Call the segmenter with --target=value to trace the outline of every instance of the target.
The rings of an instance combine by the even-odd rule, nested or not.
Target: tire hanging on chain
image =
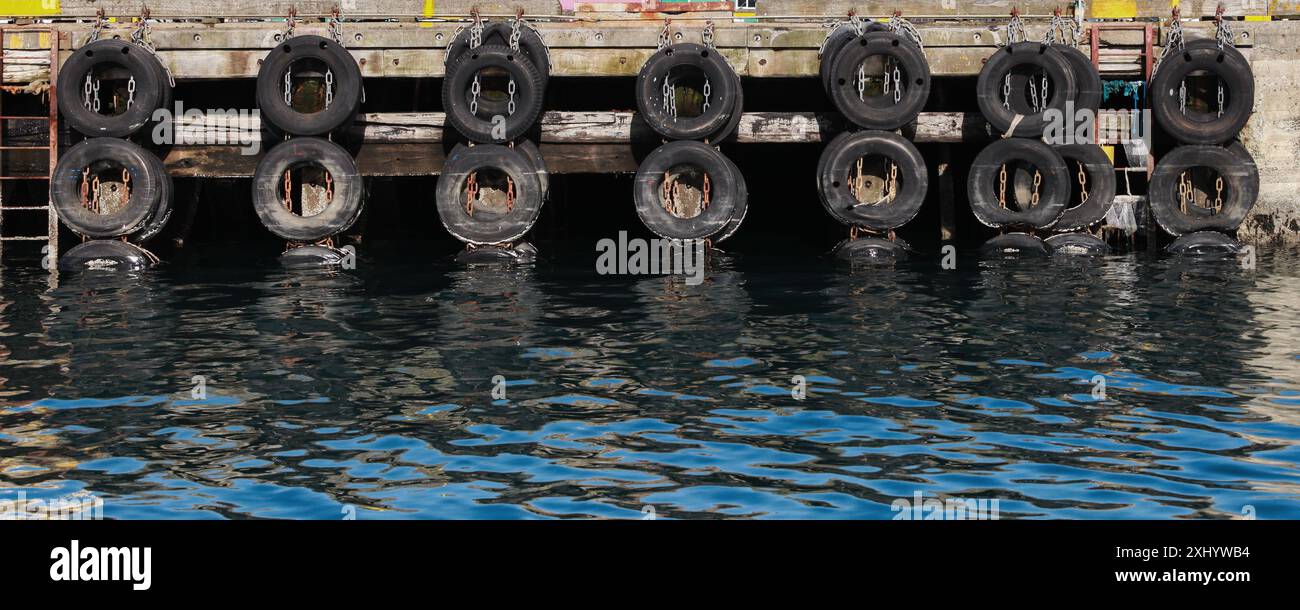
[[[634,188],[634,200],[638,217],[649,230],[660,237],[670,239],[706,239],[724,232],[735,217],[737,201],[748,193],[738,185],[743,179],[736,170],[736,166],[713,147],[699,142],[684,140],[670,142],[652,151],[641,164],[637,171]],[[676,201],[678,181],[669,172],[681,166],[689,167],[703,176],[703,190],[698,213],[692,216],[684,216]]]
[[[145,47],[118,39],[105,39],[91,42],[72,53],[60,69],[57,87],[59,91],[58,106],[64,121],[73,129],[89,137],[129,137],[152,123],[155,111],[168,105],[170,87],[159,59]],[[103,114],[103,100],[100,92],[101,80],[95,78],[95,71],[104,69],[124,71],[128,79],[127,107],[114,114]],[[112,100],[117,100],[117,92],[113,91],[107,93]],[[89,77],[90,91],[86,91]]]
[[[543,80],[537,68],[522,51],[512,51],[508,45],[483,44],[460,55],[454,64],[448,68],[448,74],[443,81],[442,95],[448,126],[473,142],[482,143],[503,143],[518,139],[536,124],[541,115],[543,104]],[[514,91],[509,93],[504,114],[483,104],[482,85],[479,74],[484,70],[496,69],[506,72]],[[515,108],[512,113],[508,108],[512,102]]]
[[[527,59],[532,62],[541,78],[541,86],[544,91],[548,84],[551,68],[549,53],[544,41],[536,30],[531,27],[521,23],[520,28],[519,48]],[[471,49],[471,28],[465,28],[458,33],[447,47],[445,59],[447,71],[443,78],[448,77],[459,59],[465,52]],[[509,47],[514,27],[513,23],[499,22],[485,25],[482,34],[481,44],[494,44]]]
[[[1220,50],[1215,39],[1200,39],[1186,42],[1182,52],[1170,52],[1159,64],[1149,84],[1150,102],[1153,117],[1161,128],[1182,143],[1207,145],[1224,143],[1236,137],[1248,121],[1253,110],[1255,83],[1250,64],[1238,50],[1227,44]],[[1223,90],[1223,107],[1221,117],[1216,107],[1211,113],[1184,113],[1185,97],[1183,86],[1189,76],[1202,71],[1218,78]]]
[[[98,240],[129,235],[143,228],[158,208],[164,189],[165,172],[161,171],[162,164],[153,153],[129,141],[115,138],[91,138],[74,145],[61,156],[51,178],[50,197],[58,216],[67,227],[81,235]],[[123,176],[122,187],[127,189],[126,200],[121,206],[111,210],[102,209],[97,192],[99,181],[97,174],[106,170],[112,171],[114,177]]]
[[[968,197],[973,213],[982,224],[995,228],[1020,225],[1041,229],[1050,228],[1058,219],[1069,201],[1071,176],[1061,155],[1054,149],[1041,141],[1021,138],[1011,138],[995,141],[979,153],[972,164],[968,178]],[[1018,186],[1011,170],[1018,161],[1036,169],[1037,178],[1030,179],[1029,187]]]
[[[924,203],[928,190],[928,171],[924,160],[914,144],[896,133],[883,131],[845,132],[833,139],[819,159],[818,170],[818,189],[823,206],[832,217],[844,224],[879,231],[890,230],[904,225],[915,217]],[[861,161],[871,157],[885,157],[890,167],[881,178],[882,194],[878,201],[862,201],[859,193],[865,180]]]
[[[1081,201],[1074,205],[1073,197],[1052,228],[1059,233],[1084,229],[1103,220],[1113,204],[1116,191],[1115,167],[1100,146],[1093,144],[1073,144],[1054,147],[1063,159],[1074,182],[1080,185]]]
[[[1074,69],[1064,55],[1053,46],[1039,42],[1017,42],[998,49],[985,63],[978,77],[976,87],[977,102],[982,115],[997,132],[1006,136],[1029,138],[1041,138],[1047,126],[1046,110],[1054,110],[1064,116],[1067,102],[1073,102],[1077,95]],[[1017,93],[1025,90],[1015,86],[1016,74],[1042,73],[1050,84],[1051,92],[1045,105],[1040,98],[1037,107]]]
[[[353,121],[360,107],[362,92],[362,76],[357,61],[341,44],[328,38],[311,35],[290,37],[272,49],[262,62],[256,81],[256,97],[259,111],[268,125],[284,133],[296,136],[323,136],[343,129]],[[303,61],[319,62],[325,69],[323,86],[319,91],[321,110],[317,112],[301,112],[293,107],[292,102],[296,93],[292,83],[293,70],[300,70]]]
[[[273,147],[258,164],[252,182],[252,196],[254,209],[265,227],[274,234],[290,242],[309,243],[325,239],[350,228],[363,210],[362,194],[364,189],[361,177],[354,160],[347,151],[337,144],[321,138],[300,137],[288,140]],[[327,203],[323,211],[309,216],[302,216],[291,209],[294,196],[291,171],[309,167],[324,170],[327,183]]]
[[[873,31],[842,45],[831,60],[830,98],[838,110],[852,123],[865,129],[892,130],[900,128],[914,121],[923,109],[928,99],[931,85],[931,76],[927,60],[921,49],[902,35],[886,31]],[[863,63],[873,57],[884,58],[886,69],[885,77],[895,82],[890,94],[878,96],[866,95],[866,80]],[[896,68],[891,71],[888,67],[891,61]]]
[[[543,203],[543,192],[539,175],[541,171],[521,148],[490,144],[468,146],[458,144],[449,152],[436,188],[436,205],[441,222],[451,235],[466,243],[474,245],[489,245],[508,244],[524,236],[532,227],[540,215]],[[506,183],[493,185],[506,191],[505,205],[495,197],[490,201],[481,197],[484,175],[489,171],[502,173]]]
[[[639,74],[636,85],[636,100],[640,118],[657,134],[671,140],[703,140],[723,134],[737,109],[736,91],[739,80],[731,66],[716,49],[706,45],[693,43],[678,43],[660,49],[646,61]],[[689,117],[681,116],[677,110],[678,97],[675,80],[682,71],[690,71],[703,80],[709,91],[701,91],[701,112],[697,116]]]
[[[828,35],[819,54],[820,63],[819,74],[826,95],[830,98],[832,83],[832,66],[840,51],[849,41],[853,40],[859,36],[853,22],[840,22]],[[888,26],[882,23],[874,21],[866,21],[862,23],[863,33],[883,31],[888,31]]]
[[[151,154],[146,157],[153,166],[159,177],[160,190],[157,201],[147,220],[142,224],[140,229],[130,235],[129,240],[135,244],[144,244],[156,237],[165,229],[172,216],[174,208],[174,186],[172,178],[161,159],[157,155]]]
[[[1259,189],[1259,172],[1255,163],[1243,149],[1234,151],[1220,146],[1188,145],[1177,147],[1160,159],[1152,175],[1148,197],[1151,211],[1158,224],[1170,235],[1179,236],[1200,231],[1212,230],[1230,232],[1236,230],[1244,220],[1256,201]],[[1187,201],[1188,212],[1183,209],[1185,200],[1194,197],[1194,185],[1183,177],[1194,168],[1209,168],[1218,174],[1215,185],[1215,213],[1189,212],[1197,206],[1194,201]]]
[[[746,181],[742,172],[737,164],[728,157],[723,155],[731,170],[736,183],[737,193],[735,199],[731,218],[714,239],[715,244],[720,243],[731,237],[739,230],[747,216],[749,194]]]

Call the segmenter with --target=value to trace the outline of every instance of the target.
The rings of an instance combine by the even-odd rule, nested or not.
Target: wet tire
[[[922,208],[928,189],[928,172],[923,158],[913,143],[895,133],[882,131],[863,131],[843,134],[833,139],[819,160],[818,189],[823,206],[832,217],[848,226],[859,226],[874,230],[886,230],[899,227],[913,219]],[[851,175],[857,160],[869,156],[884,156],[897,165],[900,185],[894,200],[883,205],[864,205],[859,202],[850,189]]]
[[[836,246],[832,255],[839,260],[853,265],[868,264],[890,264],[908,259],[910,248],[907,243],[900,240],[893,241],[874,237],[860,237],[856,239],[845,239]]]
[[[1037,42],[1019,42],[1000,48],[986,61],[977,80],[976,93],[979,109],[993,129],[1000,133],[1025,138],[1041,138],[1047,126],[1045,115],[1047,110],[1053,109],[1064,114],[1067,101],[1073,101],[1078,93],[1073,68],[1065,56],[1050,45]],[[1035,113],[1022,98],[1014,93],[1020,89],[1013,85],[1008,108],[1003,106],[1004,79],[1011,73],[1026,71],[1041,71],[1049,77],[1054,92],[1046,108]],[[1010,130],[1014,122],[1016,127]]]
[[[836,55],[831,71],[830,98],[838,110],[852,123],[864,129],[875,130],[894,130],[913,122],[923,109],[929,97],[931,77],[927,60],[922,50],[900,35],[885,31],[879,31],[866,34],[842,46]],[[858,67],[868,58],[876,56],[894,58],[908,84],[897,103],[888,95],[859,98],[857,86]]]
[[[1092,235],[1081,233],[1063,233],[1053,235],[1044,240],[1054,255],[1085,256],[1103,256],[1111,253],[1111,249],[1106,242]]]
[[[463,54],[448,70],[448,75],[443,79],[442,98],[448,126],[470,140],[479,143],[502,143],[518,139],[536,124],[541,115],[543,104],[543,82],[536,66],[521,52],[512,51],[507,45],[485,44]],[[516,112],[508,115],[498,112],[489,112],[489,107],[481,106],[473,112],[471,87],[475,76],[484,69],[496,69],[506,72],[516,85]],[[498,116],[505,117],[503,128],[498,130],[494,119]]]
[[[455,258],[456,262],[465,265],[498,265],[525,264],[535,262],[539,251],[530,242],[520,241],[507,246],[486,245],[461,251]]]
[[[1087,201],[1072,207],[1067,207],[1052,228],[1057,231],[1073,231],[1085,228],[1103,220],[1113,203],[1116,192],[1116,178],[1114,166],[1100,146],[1093,144],[1075,144],[1054,147],[1065,161],[1068,172],[1076,183],[1079,170],[1084,172],[1089,196]]]
[[[525,139],[515,143],[515,149],[522,153],[530,162],[538,178],[543,200],[548,199],[549,189],[549,175],[544,158],[538,146],[531,141]]]
[[[163,162],[155,155],[150,155],[149,160],[156,164],[155,168],[160,178],[160,190],[157,202],[149,217],[139,230],[130,235],[129,241],[136,244],[143,244],[156,237],[165,229],[172,216],[174,208],[174,183]]]
[[[1181,236],[1164,249],[1169,253],[1182,256],[1213,258],[1239,255],[1245,251],[1245,246],[1230,236],[1214,231],[1201,231]]]
[[[995,258],[1040,257],[1051,255],[1051,248],[1042,240],[1036,236],[1023,233],[1007,233],[995,237],[987,241],[981,248],[981,252],[987,257]]]
[[[732,71],[734,86],[733,105],[729,118],[720,131],[705,139],[706,143],[714,144],[734,140],[739,132],[739,127],[743,118],[744,104],[744,98],[743,83],[739,74]]]
[[[723,229],[714,240],[715,244],[720,243],[731,237],[739,230],[747,216],[749,195],[746,180],[741,170],[731,159],[724,156],[731,168],[735,179],[738,193],[736,197],[731,218]]]
[[[819,76],[825,92],[828,98],[831,94],[832,78],[832,68],[835,60],[843,47],[858,36],[851,23],[842,22],[832,31],[825,43],[820,56]],[[883,23],[871,21],[864,24],[864,34],[879,31],[888,31],[888,27]]]
[[[306,268],[326,268],[339,267],[348,256],[353,254],[341,249],[315,244],[309,244],[292,248],[283,253],[280,257],[280,263],[287,268],[301,269]]]
[[[1244,148],[1235,151],[1219,146],[1189,145],[1178,147],[1160,159],[1153,173],[1148,197],[1151,210],[1158,224],[1171,235],[1179,236],[1200,231],[1235,231],[1242,223],[1257,199],[1260,184],[1258,168],[1248,154],[1243,158]],[[1220,212],[1215,214],[1208,214],[1201,211],[1186,213],[1182,211],[1178,191],[1179,177],[1185,171],[1197,167],[1210,167],[1223,178],[1227,194]]]
[[[318,36],[305,35],[293,37],[277,45],[263,61],[256,80],[256,96],[258,107],[263,119],[282,132],[297,136],[323,136],[347,126],[354,118],[360,105],[362,78],[358,63],[346,49],[333,40]],[[284,76],[294,63],[305,60],[315,60],[325,65],[333,74],[334,90],[333,99],[327,108],[315,113],[298,112],[284,101]]]
[[[506,244],[523,237],[533,226],[540,214],[543,200],[539,177],[536,169],[526,155],[517,149],[499,145],[484,144],[475,146],[456,145],[449,154],[436,187],[436,203],[441,222],[451,235],[464,242],[476,245]],[[465,186],[471,174],[492,168],[507,175],[515,187],[515,198],[513,206],[503,213],[467,210],[465,198]]]
[[[60,159],[51,178],[51,200],[59,217],[68,228],[86,237],[101,239],[128,235],[143,227],[157,208],[164,189],[165,172],[161,172],[162,164],[153,153],[129,141],[112,138],[94,138],[85,140],[70,148]],[[120,166],[130,172],[131,190],[126,203],[118,210],[102,214],[93,212],[81,203],[81,186],[83,169],[108,162]]]
[[[59,259],[59,268],[63,271],[136,271],[151,267],[154,263],[154,257],[136,245],[114,239],[86,241],[73,247]]]
[[[643,66],[636,82],[636,97],[638,112],[643,121],[657,134],[671,140],[702,140],[719,134],[727,125],[736,106],[735,100],[737,80],[734,71],[717,49],[694,43],[680,43],[663,48],[650,57]],[[708,110],[695,117],[674,117],[664,110],[664,81],[678,68],[695,68],[707,78],[711,86]]]
[[[713,147],[695,141],[676,141],[661,146],[650,153],[638,168],[634,189],[634,199],[638,217],[647,228],[660,237],[671,239],[705,239],[723,232],[733,218],[736,202],[742,194],[729,160]],[[662,202],[661,192],[666,172],[678,165],[693,166],[709,176],[711,187],[711,200],[707,208],[693,218],[682,218],[667,211]]]
[[[318,138],[294,138],[273,147],[258,164],[252,182],[252,195],[254,208],[263,225],[274,234],[291,242],[308,243],[327,238],[351,227],[362,211],[363,183],[355,162],[345,149],[330,141]],[[322,168],[329,173],[333,181],[334,194],[328,206],[320,213],[310,216],[301,216],[286,208],[283,199],[283,179],[285,172],[306,166],[314,166]]]
[[[1149,85],[1151,110],[1156,123],[1174,138],[1183,143],[1208,145],[1225,143],[1237,136],[1249,119],[1254,107],[1254,77],[1249,63],[1238,50],[1230,46],[1219,49],[1213,39],[1187,41],[1183,53],[1171,53],[1159,66]],[[1180,109],[1180,85],[1187,76],[1198,71],[1205,71],[1220,78],[1224,86],[1226,100],[1223,115],[1219,117],[1208,113],[1184,115]]]
[[[116,39],[105,39],[90,43],[73,52],[59,70],[58,87],[58,107],[64,122],[73,129],[89,137],[105,137],[120,138],[127,137],[150,125],[154,112],[165,105],[163,87],[171,88],[161,77],[163,72],[156,56],[142,46]],[[83,94],[86,77],[96,69],[108,66],[118,66],[126,70],[135,81],[134,102],[120,114],[107,116],[85,107]]]
[[[983,225],[996,228],[1019,225],[1042,229],[1051,227],[1063,212],[1070,196],[1070,176],[1064,160],[1056,150],[1040,141],[1020,138],[1011,138],[995,141],[978,154],[970,169],[967,188],[972,212]],[[999,175],[1002,166],[1016,161],[1031,164],[1041,172],[1042,177],[1039,204],[1026,209],[1003,208],[998,198]],[[1010,175],[1007,188],[1012,188]]]

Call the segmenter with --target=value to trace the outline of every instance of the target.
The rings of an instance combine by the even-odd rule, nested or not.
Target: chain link
[[[657,50],[661,50],[670,45],[670,27],[671,19],[666,18],[664,21],[664,25],[659,35],[657,45]]]
[[[1004,79],[1003,88],[1003,104],[1004,109],[1010,109],[1011,89],[1011,75],[1009,71]]]
[[[1078,168],[1077,178],[1079,182],[1081,191],[1080,200],[1080,205],[1087,203],[1089,198],[1089,193],[1087,187],[1087,175],[1084,168],[1084,164],[1080,161],[1076,161]]]
[[[332,39],[340,45],[344,45],[341,29],[341,14],[339,9],[336,5],[332,10],[327,25],[328,31]]]
[[[479,190],[477,182],[477,172],[471,172],[467,179],[466,190],[466,202],[465,206],[467,215],[472,217],[474,204],[477,198]]]
[[[708,20],[702,32],[702,41],[705,46],[711,48],[715,48],[715,26],[712,20]]]
[[[1224,181],[1222,175],[1216,177],[1215,187],[1216,185],[1216,197],[1214,205],[1215,213],[1217,214],[1221,212],[1223,204],[1223,197]]]
[[[1011,19],[1006,27],[1006,37],[1008,46],[1014,43],[1027,41],[1024,23],[1020,16],[1019,9],[1017,8],[1012,11]]]
[[[283,176],[283,188],[284,204],[287,210],[292,211],[292,179],[291,170],[286,170]]]
[[[135,101],[136,83],[134,75],[130,76],[127,86],[128,96],[126,107],[129,109],[134,105]]]
[[[470,107],[471,114],[477,115],[479,104],[479,97],[482,90],[479,73],[476,73],[472,82],[471,89],[471,93],[472,95]]]
[[[706,77],[702,93],[703,97],[702,113],[706,113],[709,111],[711,104],[710,100],[711,98],[712,89],[710,80]]]
[[[284,76],[284,101],[287,106],[292,106],[292,69],[291,66],[286,69]]]
[[[325,77],[325,106],[327,110],[333,102],[334,94],[334,85],[335,79],[332,70],[328,68]]]
[[[509,80],[508,87],[509,100],[507,106],[509,116],[512,116],[516,112],[517,106],[516,100],[517,86],[516,82],[512,76]]]
[[[999,185],[998,198],[1001,209],[1007,209],[1006,193],[1007,181],[1007,168],[1006,164],[1002,164],[999,174]]]
[[[889,30],[893,33],[909,40],[921,50],[924,51],[924,44],[918,29],[909,21],[901,16],[901,11],[895,11],[888,24]]]
[[[1037,207],[1040,200],[1040,189],[1042,180],[1042,176],[1040,170],[1035,170],[1033,181],[1033,189],[1031,197],[1031,207]]]

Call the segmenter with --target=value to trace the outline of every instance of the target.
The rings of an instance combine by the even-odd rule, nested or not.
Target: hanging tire
[[[1041,138],[1047,126],[1044,116],[1047,110],[1053,109],[1064,114],[1067,101],[1074,101],[1077,94],[1074,71],[1067,59],[1051,45],[1035,42],[1019,42],[1000,48],[986,61],[978,77],[976,91],[979,109],[987,121],[998,133],[1027,138]],[[1005,77],[1014,73],[1041,72],[1048,77],[1054,92],[1046,107],[1035,113],[1026,100],[1015,92],[1023,90],[1014,86],[1008,100],[1009,108],[1003,106]]]
[[[150,154],[149,161],[155,165],[155,170],[159,176],[160,188],[159,196],[154,208],[146,221],[142,224],[141,228],[129,236],[129,240],[135,244],[144,244],[158,235],[165,229],[173,213],[174,186],[173,181],[162,160],[155,155]]]
[[[719,151],[708,145],[693,141],[674,141],[659,147],[649,154],[641,164],[636,175],[634,190],[635,207],[639,218],[648,229],[660,237],[671,239],[707,239],[725,230],[733,218],[737,201],[743,194],[737,182],[733,166]],[[665,207],[662,194],[666,173],[677,166],[688,166],[709,177],[711,199],[701,212],[689,218],[669,212]]]
[[[841,22],[828,36],[821,50],[820,58],[819,75],[825,92],[828,98],[831,94],[833,64],[840,50],[850,41],[858,37],[855,29],[850,22]],[[888,27],[883,23],[872,21],[864,23],[863,34],[879,31],[888,31]]]
[[[75,246],[61,256],[58,264],[61,271],[73,272],[78,271],[137,271],[151,267],[155,262],[155,257],[138,246],[115,239],[85,241]]]
[[[471,147],[457,144],[449,154],[436,187],[436,205],[441,222],[451,235],[464,242],[475,245],[508,244],[524,236],[533,226],[540,214],[543,201],[541,185],[536,168],[528,157],[518,149],[500,145],[484,144]],[[467,206],[466,188],[472,174],[476,180],[483,178],[477,174],[489,170],[500,172],[514,184],[515,194],[513,205],[506,204],[504,211],[498,210],[499,202],[485,202],[481,197],[476,199],[473,206]]]
[[[1212,259],[1238,255],[1245,252],[1245,246],[1228,235],[1214,231],[1200,231],[1184,235],[1178,238],[1166,248],[1166,252],[1176,255]]]
[[[103,239],[128,235],[138,230],[145,225],[156,208],[163,191],[165,173],[160,172],[161,164],[153,153],[129,141],[115,138],[94,138],[85,140],[70,148],[59,160],[51,180],[51,199],[58,215],[65,225],[78,234],[95,239]],[[81,203],[81,187],[84,169],[98,167],[103,171],[108,164],[126,169],[130,177],[130,190],[126,202],[117,209],[98,214]]]
[[[637,107],[641,118],[656,134],[671,140],[702,140],[717,135],[726,127],[736,107],[733,97],[738,82],[731,67],[716,49],[696,43],[679,43],[660,49],[645,62],[638,76],[636,94]],[[665,96],[663,91],[664,81],[679,69],[697,70],[709,83],[711,89],[707,101],[710,107],[695,117],[675,117],[664,109]]]
[[[739,230],[747,216],[749,195],[746,181],[742,172],[736,163],[724,155],[724,157],[731,169],[736,183],[737,192],[731,218],[723,229],[714,240],[715,244],[720,243],[731,237]]]
[[[728,120],[720,130],[704,139],[707,143],[716,144],[731,140],[738,135],[741,121],[743,117],[744,100],[743,83],[738,73],[732,71],[734,91],[732,108]]]
[[[1174,236],[1209,230],[1231,232],[1238,228],[1256,201],[1259,189],[1259,171],[1252,159],[1240,157],[1245,148],[1236,152],[1220,146],[1187,145],[1177,147],[1159,161],[1152,175],[1148,198],[1151,211],[1157,222],[1165,231]],[[1186,213],[1181,208],[1179,188],[1180,176],[1186,171],[1197,167],[1211,168],[1222,178],[1227,195],[1218,213],[1208,214],[1202,212]],[[1188,206],[1190,210],[1198,206]]]
[[[1070,176],[1063,158],[1056,150],[1040,141],[1019,138],[997,140],[978,154],[971,167],[968,179],[968,197],[973,213],[982,224],[994,228],[1019,225],[1042,229],[1051,227],[1064,211],[1070,196]],[[1013,207],[1003,207],[999,198],[1000,172],[1003,165],[1016,162],[1026,163],[1037,169],[1042,176],[1038,204],[1033,206],[1031,195],[1013,185],[1013,177],[1008,170],[1007,185]]]
[[[917,46],[898,34],[885,31],[878,31],[865,34],[843,46],[836,55],[831,70],[830,97],[837,109],[852,123],[865,129],[878,130],[895,130],[914,121],[923,109],[928,99],[931,85],[930,70],[925,55]],[[866,59],[877,56],[892,58],[897,62],[901,80],[907,83],[897,103],[888,95],[859,98],[857,86],[859,68]]]
[[[1149,85],[1151,110],[1156,123],[1178,141],[1189,144],[1220,144],[1235,138],[1248,121],[1253,110],[1255,82],[1250,65],[1238,50],[1230,46],[1219,49],[1214,39],[1187,41],[1183,53],[1171,53],[1160,64]],[[1185,115],[1180,108],[1180,85],[1187,76],[1198,71],[1205,71],[1218,77],[1224,86],[1225,100],[1223,115],[1204,113]]]
[[[543,200],[547,200],[549,193],[549,175],[544,158],[538,146],[529,140],[523,139],[515,144],[515,149],[522,153],[529,161],[539,181],[539,186]]]
[[[259,162],[252,181],[253,206],[263,225],[274,234],[290,242],[309,243],[321,240],[341,232],[351,227],[362,211],[362,180],[354,160],[345,149],[334,143],[320,138],[294,138],[274,146]],[[333,182],[333,196],[322,212],[309,216],[302,216],[285,207],[283,197],[285,172],[310,166],[322,169],[328,173]]]
[[[1041,239],[1036,236],[1024,233],[1006,233],[990,239],[983,244],[981,251],[986,257],[1003,258],[1032,257],[1043,257],[1051,254],[1051,248]]]
[[[519,49],[523,57],[532,63],[539,76],[539,97],[544,98],[546,88],[548,84],[551,64],[546,46],[538,33],[526,27],[521,29]],[[446,58],[447,69],[443,79],[450,78],[459,58],[469,50],[469,29],[464,29],[448,47]],[[509,23],[493,23],[485,26],[481,44],[490,44],[508,47],[512,28]],[[507,116],[509,112],[509,101],[506,96],[499,99],[481,96],[479,100],[479,111],[484,116]]]
[[[1044,240],[1047,246],[1051,248],[1052,253],[1058,255],[1081,256],[1103,256],[1110,253],[1110,247],[1106,242],[1092,235],[1083,233],[1062,233],[1051,236]]]
[[[442,97],[447,116],[447,125],[472,141],[482,143],[513,141],[525,134],[539,119],[543,106],[541,77],[536,67],[521,53],[513,51],[505,45],[485,44],[461,55],[443,80]],[[516,85],[516,110],[513,114],[489,111],[487,106],[474,107],[472,88],[475,76],[483,69],[498,69],[506,72]],[[495,117],[505,117],[504,129],[496,129]]]
[[[1059,232],[1068,232],[1086,228],[1104,219],[1114,200],[1116,189],[1115,168],[1100,146],[1093,144],[1074,144],[1054,147],[1064,160],[1069,174],[1077,181],[1078,172],[1082,171],[1085,177],[1089,195],[1087,201],[1065,209],[1052,228]]]
[[[910,221],[919,213],[928,192],[928,171],[924,160],[914,144],[896,133],[881,131],[863,131],[843,134],[833,140],[819,159],[818,188],[822,204],[830,215],[840,222],[850,226],[859,226],[878,231],[894,229]],[[852,180],[851,176],[859,159],[874,156],[885,157],[898,167],[898,183],[893,199],[872,204],[861,203],[851,189]]]
[[[155,110],[164,107],[163,86],[169,84],[159,79],[162,72],[158,58],[142,46],[116,39],[105,39],[90,43],[73,52],[59,70],[58,89],[61,93],[58,97],[58,107],[64,121],[75,130],[89,137],[127,137],[150,125]],[[86,78],[96,70],[114,66],[126,71],[135,82],[134,102],[119,114],[105,115],[85,106],[84,85]]]
[[[1098,70],[1092,63],[1091,58],[1076,47],[1067,45],[1057,45],[1056,49],[1066,60],[1073,70],[1076,92],[1074,100],[1074,110],[1087,109],[1095,114],[1101,106],[1104,86]]]
[[[332,40],[318,36],[305,35],[290,38],[276,46],[263,60],[256,82],[256,97],[259,110],[264,120],[282,132],[297,136],[322,136],[343,128],[353,120],[360,105],[362,85],[362,77],[357,61],[344,47]],[[333,75],[333,101],[321,111],[312,113],[299,112],[285,102],[284,78],[294,64],[303,61],[314,61],[324,65]]]

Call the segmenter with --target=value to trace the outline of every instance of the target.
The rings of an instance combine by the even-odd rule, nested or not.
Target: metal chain
[[[1009,71],[1004,79],[1003,90],[1003,104],[1004,109],[1010,109],[1011,87],[1011,75]]]
[[[122,170],[122,181],[124,192],[124,196],[129,200],[131,193],[131,175],[128,169],[124,167]]]
[[[89,167],[83,169],[82,175],[82,179],[80,187],[80,198],[82,206],[87,209],[92,209],[89,197],[90,190],[89,175]]]
[[[706,77],[702,93],[704,99],[702,107],[702,113],[706,113],[710,110],[711,102],[710,103],[712,89],[710,79]]]
[[[665,211],[671,215],[677,215],[675,211],[676,206],[673,194],[675,189],[674,180],[669,172],[665,170],[664,179],[662,186],[662,203]]]
[[[898,166],[891,158],[890,167],[889,178],[886,195],[887,200],[892,202],[896,197],[897,193],[898,175]]]
[[[1178,8],[1174,8],[1173,10],[1165,47],[1162,51],[1152,71],[1153,77],[1168,56],[1175,51],[1182,52],[1185,46],[1184,32],[1180,20],[1180,13]]]
[[[895,11],[888,24],[889,30],[893,33],[913,42],[919,49],[924,50],[924,45],[920,34],[916,27],[906,19],[902,17],[900,11]]]
[[[1222,51],[1226,45],[1230,47],[1234,46],[1234,37],[1233,32],[1227,21],[1223,19],[1224,6],[1221,4],[1217,6],[1215,18],[1216,24],[1216,38],[1218,50]],[[1225,96],[1223,80],[1219,77],[1217,89],[1217,100],[1218,104],[1217,117],[1222,117],[1224,112],[1224,106]]]
[[[702,41],[705,46],[711,48],[715,48],[715,26],[712,20],[708,20],[702,32]]]
[[[334,94],[334,84],[335,80],[331,69],[327,69],[325,77],[325,106],[327,110],[333,102]]]
[[[292,69],[291,66],[286,68],[284,76],[284,100],[286,105],[292,106]]]
[[[286,41],[293,37],[295,33],[297,12],[296,9],[291,7],[286,17],[286,28],[281,37],[282,40]]]
[[[292,211],[292,181],[291,170],[285,170],[283,177],[283,187],[284,203],[287,210]]]
[[[1216,197],[1214,207],[1216,214],[1221,212],[1223,204],[1223,197],[1224,181],[1222,175],[1216,177]]]
[[[509,46],[512,51],[518,51],[522,35],[521,24],[521,18],[518,16],[512,21],[511,32],[509,39]]]
[[[1089,198],[1089,193],[1087,187],[1087,176],[1082,162],[1077,161],[1078,169],[1077,177],[1079,182],[1081,191],[1080,200],[1080,205],[1087,203]]]
[[[332,9],[330,18],[328,20],[328,31],[332,39],[340,45],[344,45],[341,29],[341,14],[339,8],[336,6]]]
[[[865,64],[860,64],[858,68],[857,87],[858,94],[860,101],[865,101],[865,92],[867,76],[865,70]]]
[[[1041,105],[1036,109],[1040,112],[1046,110],[1048,103],[1049,80],[1045,73],[1041,77]]]
[[[670,27],[671,19],[665,18],[664,25],[658,37],[657,50],[661,50],[670,45]]]
[[[102,8],[97,10],[96,19],[92,31],[88,39],[88,43],[99,40],[103,30],[107,27],[107,21],[103,10]]]
[[[477,49],[482,43],[482,38],[484,27],[482,18],[476,7],[471,12],[473,22],[470,28],[470,49]]]
[[[474,204],[479,190],[477,182],[477,172],[471,172],[467,179],[466,192],[466,202],[465,206],[467,215],[472,217]]]
[[[126,106],[129,110],[134,104],[135,100],[136,82],[133,74],[130,76],[127,87],[128,97]]]
[[[702,191],[701,211],[706,210],[711,202],[711,184],[710,175],[706,172],[703,177]]]
[[[1032,76],[1028,81],[1030,96],[1031,94],[1031,107],[1035,113],[1039,112],[1041,107],[1038,93],[1037,82]]]
[[[471,89],[472,97],[470,107],[471,114],[477,115],[479,104],[479,97],[482,90],[479,73],[476,73],[472,82]]]
[[[140,46],[155,56],[158,60],[168,78],[169,85],[174,88],[176,85],[174,76],[167,64],[157,55],[157,49],[151,37],[152,29],[149,10],[145,8],[142,13],[137,27],[131,34],[132,42]]]
[[[1019,42],[1023,42],[1027,40],[1024,23],[1020,16],[1019,8],[1014,8],[1011,14],[1011,18],[1006,28],[1006,33],[1007,45]]]
[[[901,71],[898,62],[892,59],[890,60],[894,65],[893,71],[894,89],[893,99],[895,104],[900,103],[901,99],[902,84]]]
[[[1192,189],[1188,175],[1188,170],[1179,175],[1179,184],[1178,186],[1181,211],[1186,214],[1188,210],[1188,204],[1192,199]]]
[[[513,116],[517,108],[516,98],[517,87],[516,82],[512,76],[508,83],[508,88],[509,100],[507,106],[509,116]]]
[[[999,189],[998,196],[1000,207],[1006,209],[1007,205],[1006,198],[1007,176],[1007,169],[1006,164],[1002,164],[999,174]]]
[[[854,29],[857,36],[862,36],[865,31],[865,22],[854,12],[850,12],[849,17],[849,23]]]
[[[325,179],[325,193],[327,202],[332,202],[334,197],[334,185],[331,174],[326,170],[324,177]]]
[[[511,177],[507,176],[507,214],[513,211],[516,196],[515,189],[515,183]]]
[[[1040,189],[1042,180],[1042,176],[1040,170],[1035,170],[1033,181],[1033,189],[1031,199],[1031,207],[1037,207],[1040,200]]]

